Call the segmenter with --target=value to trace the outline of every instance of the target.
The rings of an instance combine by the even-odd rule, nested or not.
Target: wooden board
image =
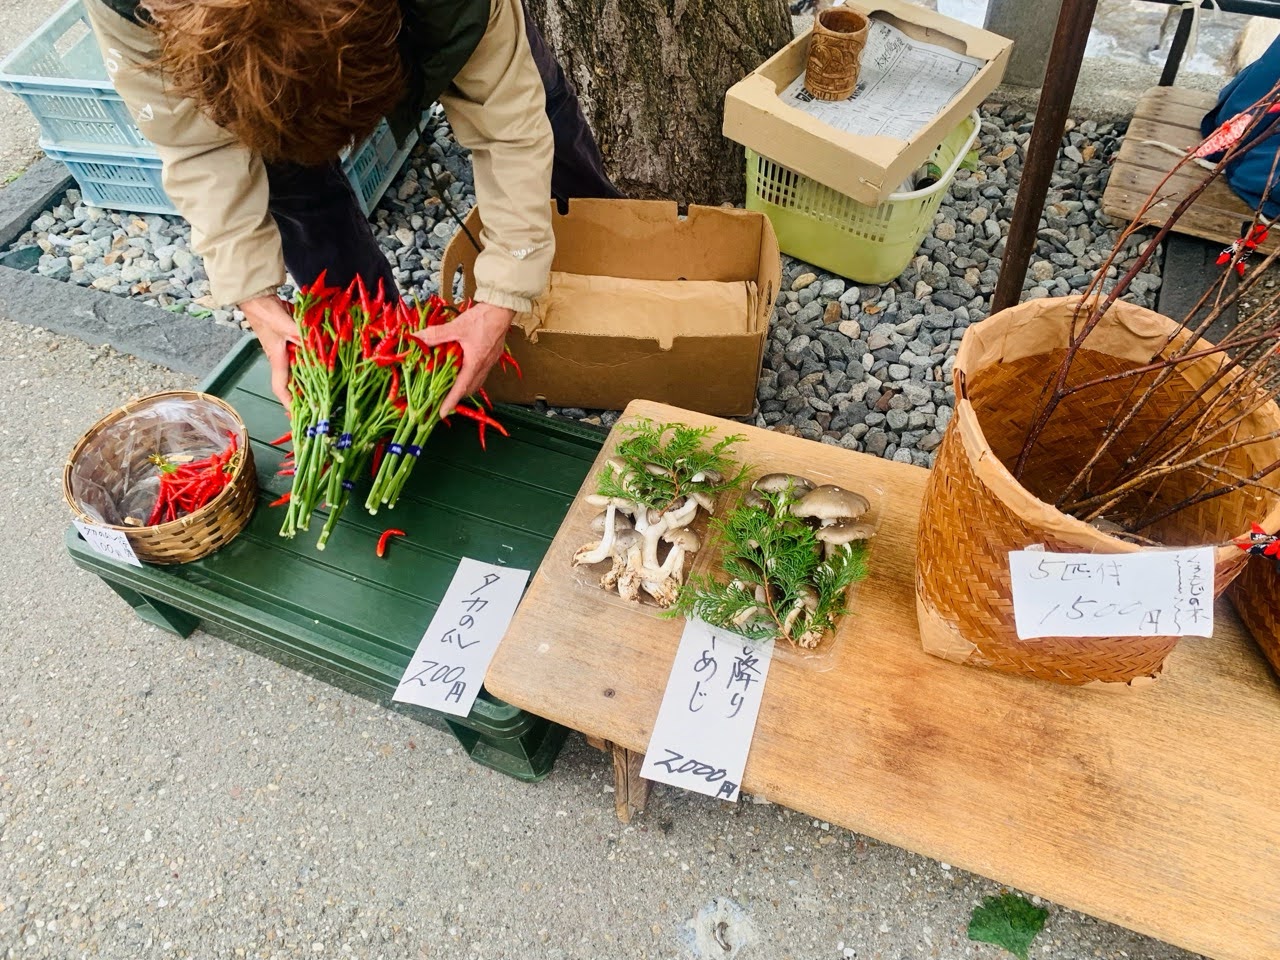
[[[1139,100],[1127,134],[1116,157],[1102,201],[1103,212],[1120,221],[1130,221],[1137,217],[1148,197],[1155,191],[1162,200],[1147,213],[1147,221],[1161,224],[1202,180],[1204,170],[1188,165],[1161,184],[1180,158],[1174,153],[1153,144],[1160,142],[1183,151],[1201,142],[1200,120],[1216,101],[1215,95],[1169,87],[1153,87]],[[1241,236],[1241,224],[1253,220],[1253,211],[1221,180],[1215,181],[1181,218],[1175,231],[1228,245]],[[1280,234],[1268,240],[1261,249],[1268,252],[1280,245]]]
[[[1280,690],[1228,607],[1220,605],[1217,637],[1181,643],[1168,663],[1167,676],[1149,690],[1122,695],[1066,688],[951,664],[923,653],[916,629],[914,570],[918,510],[927,473],[921,469],[638,400],[626,413],[746,433],[744,459],[763,470],[824,471],[855,489],[876,485],[884,490],[881,527],[871,555],[871,578],[859,587],[827,672],[817,671],[783,655],[773,662],[743,785],[745,791],[870,836],[944,861],[1220,960],[1280,958]],[[566,568],[547,565],[576,546],[589,507],[574,505],[488,671],[487,687],[507,702],[638,752],[645,750],[680,636],[681,623],[618,608],[575,582]]]

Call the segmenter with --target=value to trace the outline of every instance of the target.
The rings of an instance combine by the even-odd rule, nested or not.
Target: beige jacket
[[[545,287],[554,250],[549,201],[553,140],[545,109],[545,92],[527,42],[520,0],[493,0],[489,28],[469,61],[441,99],[458,141],[472,151],[477,201],[484,212],[483,251],[476,262],[477,300],[522,312]],[[279,232],[268,210],[268,183],[264,162],[198,111],[193,101],[170,95],[160,74],[141,65],[153,61],[158,50],[152,32],[116,14],[99,0],[85,0],[112,81],[134,115],[140,130],[156,147],[163,162],[163,184],[178,210],[191,223],[193,247],[204,256],[214,299],[230,305],[273,291],[286,279]]]

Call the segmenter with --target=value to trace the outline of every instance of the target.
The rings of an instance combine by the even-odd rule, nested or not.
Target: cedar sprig
[[[622,498],[662,512],[693,491],[712,497],[739,487],[750,469],[738,463],[729,453],[746,438],[739,434],[727,436],[708,446],[703,442],[714,433],[714,426],[696,427],[679,423],[659,423],[643,418],[616,427],[626,437],[617,446],[612,456],[627,468],[620,473],[607,463],[598,480],[597,493],[603,496]],[[708,472],[719,478],[694,482],[692,478]],[[665,473],[648,470],[651,465],[661,468]]]
[[[729,579],[723,582],[709,576],[693,576],[680,594],[672,611],[677,615],[691,616],[755,640],[770,638],[797,641],[806,634],[817,638],[834,629],[837,619],[844,614],[847,589],[867,575],[867,542],[858,541],[838,549],[829,559],[823,559],[822,547],[813,529],[786,511],[786,494],[762,494],[765,507],[740,506],[710,526],[721,547],[721,567]],[[816,597],[816,603],[786,626],[790,614],[811,590]],[[768,597],[763,603],[757,599],[755,585],[766,581]]]

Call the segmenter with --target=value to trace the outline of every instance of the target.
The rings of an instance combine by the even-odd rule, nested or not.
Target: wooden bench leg
[[[643,765],[644,755],[640,753],[635,753],[615,744],[610,744],[615,776],[615,812],[622,823],[630,823],[633,817],[644,812],[651,789],[651,782],[641,777],[640,772]]]
[[[653,782],[640,777],[644,757],[643,753],[636,753],[598,737],[587,736],[586,741],[591,747],[611,754],[615,777],[615,812],[622,823],[630,823],[633,816],[644,813]]]

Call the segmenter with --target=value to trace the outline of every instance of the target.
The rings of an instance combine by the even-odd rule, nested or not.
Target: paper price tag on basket
[[[1140,636],[1213,636],[1214,548],[1205,547],[1182,550],[1153,550],[1111,555],[1018,551],[1009,553],[1016,630],[1020,639],[1061,636],[1090,637]]]
[[[494,565],[463,558],[393,697],[397,701],[416,704],[456,716],[467,716],[479,692],[489,665],[517,607],[529,578],[529,571]]]
[[[137,556],[124,531],[116,530],[74,519],[73,523],[91,549],[110,559],[140,567],[142,563]]]
[[[737,798],[772,658],[773,641],[750,641],[695,620],[688,620],[679,645],[641,771],[642,777],[734,802]]]

